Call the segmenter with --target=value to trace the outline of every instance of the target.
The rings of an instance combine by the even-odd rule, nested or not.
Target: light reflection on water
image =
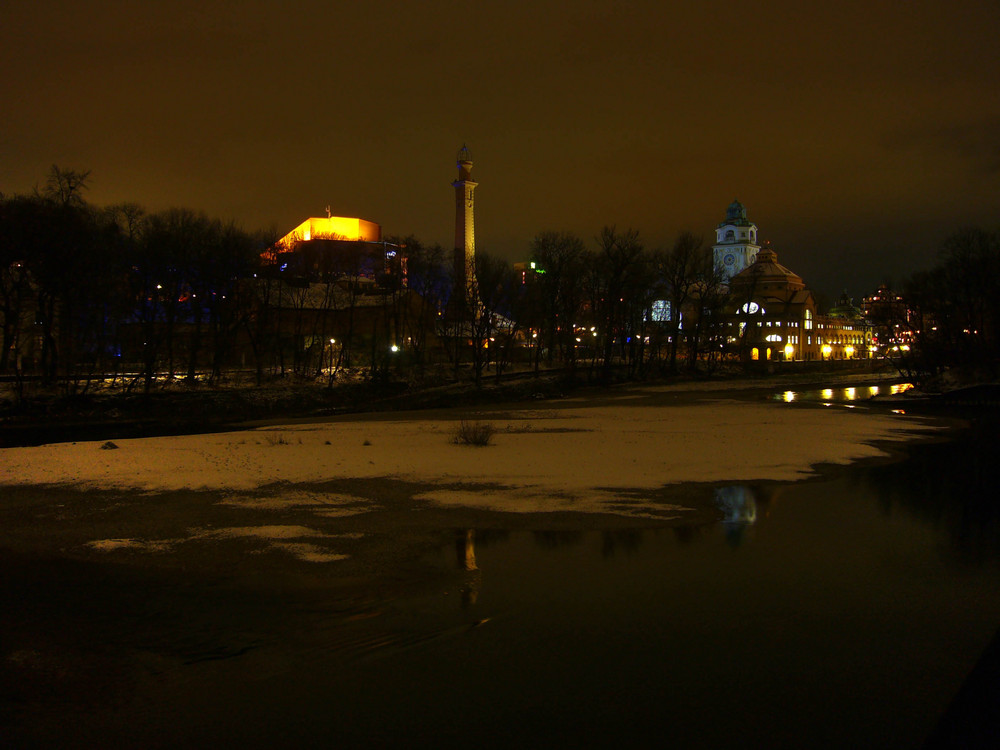
[[[877,396],[889,396],[902,394],[913,388],[913,383],[898,383],[889,385],[868,385],[860,387],[853,387],[829,388],[801,391],[789,390],[776,394],[772,398],[786,403],[807,402],[817,402],[846,404],[867,400]]]

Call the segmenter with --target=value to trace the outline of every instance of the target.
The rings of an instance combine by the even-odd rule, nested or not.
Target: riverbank
[[[85,440],[107,440],[217,432],[252,426],[347,414],[382,413],[462,407],[479,408],[528,401],[556,400],[571,394],[599,400],[622,390],[652,386],[697,398],[714,391],[746,392],[760,389],[900,380],[895,370],[873,372],[852,370],[831,372],[721,373],[701,379],[687,376],[656,380],[599,385],[566,376],[564,371],[543,372],[537,377],[530,373],[515,373],[498,383],[491,378],[479,389],[467,382],[444,381],[436,385],[412,386],[406,383],[347,380],[332,388],[313,382],[278,380],[261,386],[237,378],[218,385],[174,383],[145,395],[113,387],[96,387],[82,396],[63,397],[54,391],[41,391],[16,406],[13,396],[0,390],[0,448]]]
[[[690,482],[792,481],[813,475],[818,464],[842,464],[886,454],[877,444],[905,440],[940,428],[928,420],[889,413],[789,408],[782,404],[736,399],[732,389],[712,390],[702,383],[702,390],[666,385],[632,387],[529,403],[493,405],[481,408],[387,413],[314,418],[235,431],[193,435],[68,442],[0,450],[4,485],[55,485],[148,492],[203,490],[261,493],[265,487],[285,497],[294,486],[341,480],[361,481],[388,478],[420,485],[469,486],[476,490],[441,490],[423,493],[419,499],[430,504],[471,504],[476,507],[513,512],[608,512],[624,489],[639,492]],[[486,421],[495,431],[492,445],[480,448],[454,444],[453,437],[461,421]],[[629,513],[653,512],[639,503]]]

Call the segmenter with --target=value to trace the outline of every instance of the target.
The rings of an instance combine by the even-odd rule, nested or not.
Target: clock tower
[[[455,296],[464,303],[465,313],[470,315],[478,301],[478,294],[475,264],[474,193],[477,183],[472,180],[471,172],[473,164],[469,150],[463,145],[457,156],[458,179],[452,183],[455,190],[456,212],[454,258]]]
[[[714,266],[721,271],[722,283],[728,284],[731,278],[753,264],[760,249],[757,239],[757,226],[747,219],[746,209],[737,199],[727,209],[726,220],[719,224],[716,230],[718,239],[713,247]]]

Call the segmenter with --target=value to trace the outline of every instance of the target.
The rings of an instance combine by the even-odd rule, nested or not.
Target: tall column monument
[[[456,214],[454,255],[455,293],[457,300],[464,304],[466,316],[472,314],[478,301],[475,262],[474,195],[477,183],[472,180],[471,172],[473,164],[469,150],[463,145],[457,156],[458,179],[452,183],[455,190]]]

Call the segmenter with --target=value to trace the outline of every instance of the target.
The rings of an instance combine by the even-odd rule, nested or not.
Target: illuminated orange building
[[[279,240],[276,244],[280,252],[292,251],[299,243],[317,240],[330,240],[376,242],[381,242],[381,228],[378,224],[358,218],[352,218],[328,216],[328,217],[315,217],[307,219]]]
[[[283,274],[308,280],[329,280],[339,278],[353,278],[378,283],[392,279],[402,286],[406,286],[406,262],[402,246],[383,241],[380,224],[358,218],[329,216],[308,218],[276,242],[263,255],[266,264]]]

